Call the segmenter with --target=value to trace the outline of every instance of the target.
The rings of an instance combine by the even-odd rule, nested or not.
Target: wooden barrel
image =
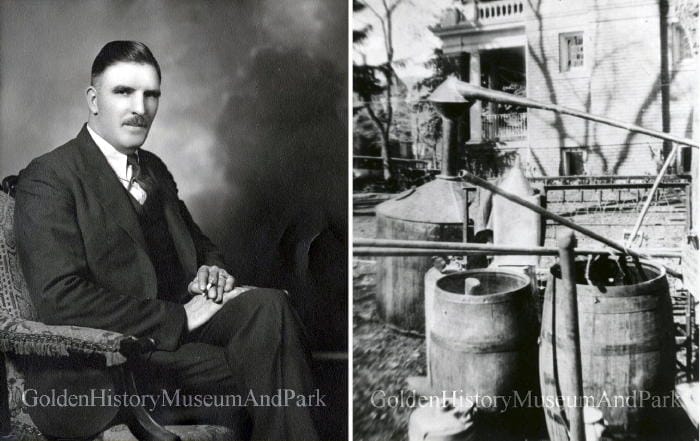
[[[438,269],[433,267],[428,270],[424,278],[425,325],[426,336],[427,334],[428,336],[432,327],[433,317],[434,312],[433,307],[434,293],[437,280],[443,277],[443,273]],[[430,354],[430,338],[425,338],[426,348],[426,354],[427,376],[430,382],[431,380],[431,369],[429,360]]]
[[[535,355],[537,331],[535,325],[529,278],[522,273],[506,270],[479,269],[459,272],[444,276],[437,281],[434,293],[433,310],[429,335],[430,342],[428,358],[433,389],[441,394],[464,396],[476,402],[476,406],[486,411],[505,410],[507,397],[512,397],[516,390],[522,391],[527,384],[528,373],[532,371],[532,359]],[[468,278],[477,279],[481,284],[468,295],[464,294],[464,281]]]
[[[584,405],[601,409],[611,434],[625,439],[636,438],[647,429],[645,423],[652,421],[660,410],[653,408],[653,400],[664,400],[667,407],[672,405],[669,394],[674,382],[674,345],[672,313],[668,285],[664,269],[649,262],[641,262],[647,281],[624,285],[600,275],[590,285],[587,279],[594,278],[590,270],[586,271],[586,261],[575,261],[576,275]],[[561,273],[558,265],[554,265],[548,280],[543,310],[540,350],[540,382],[548,432],[552,441],[567,441],[568,414],[560,404],[574,404],[575,387],[570,378],[558,376],[558,370],[568,371],[573,362],[568,342],[564,337],[562,322],[557,320],[563,299]]]
[[[435,294],[436,282],[446,274],[451,274],[459,271],[455,269],[443,269],[442,271],[434,267],[428,270],[425,275],[424,280],[425,326],[426,334],[427,336],[432,328],[434,310],[433,305]],[[426,338],[426,357],[430,357],[430,338]],[[427,360],[427,376],[429,380],[431,377],[429,360]]]

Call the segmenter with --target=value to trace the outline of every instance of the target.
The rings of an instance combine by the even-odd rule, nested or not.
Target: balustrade
[[[483,2],[477,2],[477,17],[480,23],[487,23],[491,21],[506,21],[516,19],[521,19],[524,12],[524,1],[520,0],[497,0],[499,1]]]
[[[527,132],[527,113],[510,113],[508,114],[500,114],[482,115],[482,137],[487,140],[497,140],[504,141],[525,139]]]

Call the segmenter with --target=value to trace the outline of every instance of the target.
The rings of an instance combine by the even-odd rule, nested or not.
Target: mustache
[[[148,127],[148,120],[144,117],[140,115],[135,115],[130,117],[123,121],[123,125],[129,125],[143,127]]]

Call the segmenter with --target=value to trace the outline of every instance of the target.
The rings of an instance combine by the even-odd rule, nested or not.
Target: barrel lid
[[[464,208],[465,194],[462,181],[441,178],[439,177],[434,180],[416,188],[403,193],[392,199],[377,205],[376,210],[377,215],[401,220],[440,224],[458,224],[464,221]]]

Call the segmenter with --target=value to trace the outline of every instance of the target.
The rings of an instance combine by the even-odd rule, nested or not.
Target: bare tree
[[[390,132],[394,117],[393,112],[392,97],[395,73],[392,66],[394,59],[393,32],[393,15],[397,7],[409,0],[354,0],[368,10],[377,18],[380,23],[386,57],[386,62],[377,66],[359,65],[353,66],[353,90],[363,99],[363,107],[380,132],[381,140],[381,153],[384,179],[388,181],[392,178],[392,172],[390,164]],[[373,105],[372,96],[383,94],[385,98],[382,109],[375,109]],[[385,80],[384,84],[379,87],[373,73],[377,71],[381,72]]]

